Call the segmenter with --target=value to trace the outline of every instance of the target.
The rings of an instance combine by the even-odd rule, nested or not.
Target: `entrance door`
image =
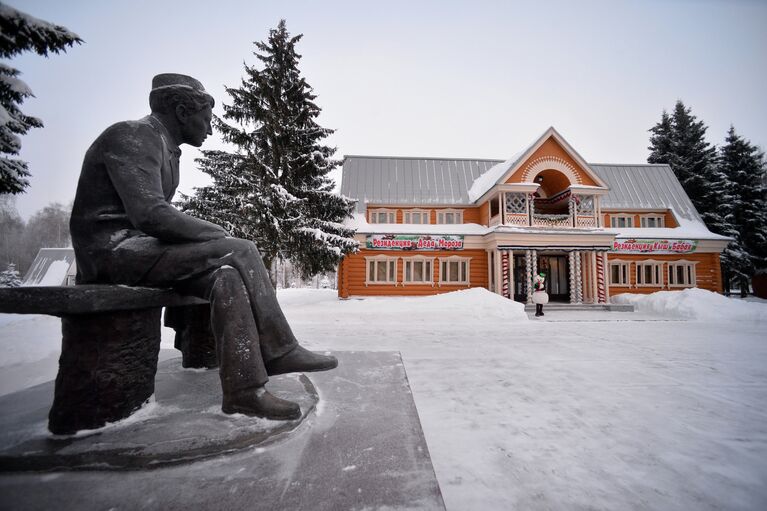
[[[546,255],[538,257],[538,271],[546,271],[545,287],[551,301],[569,302],[569,266],[567,257],[559,255],[551,256]]]
[[[526,302],[527,298],[527,289],[528,277],[526,273],[526,259],[524,255],[514,255],[514,300],[520,302]]]

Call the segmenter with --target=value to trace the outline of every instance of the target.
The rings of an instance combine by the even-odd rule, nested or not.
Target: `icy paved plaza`
[[[530,320],[513,304],[488,293],[472,292],[430,299],[377,299],[337,301],[332,291],[289,290],[279,296],[298,337],[311,349],[401,351],[443,497],[449,510],[571,509],[654,510],[767,509],[767,328],[765,303],[734,303],[735,310],[748,310],[739,317],[728,308],[711,308],[703,302],[698,320],[671,313],[548,312],[544,320]],[[58,320],[47,318],[7,323],[0,325],[0,389],[3,393],[55,377]],[[167,332],[166,347],[172,346],[172,332]]]

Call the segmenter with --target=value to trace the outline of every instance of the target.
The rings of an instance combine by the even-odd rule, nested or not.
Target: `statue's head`
[[[198,80],[186,75],[170,73],[155,75],[152,81],[152,89],[149,96],[150,107],[153,113],[160,114],[164,119],[178,122],[179,143],[186,143],[197,147],[201,146],[207,136],[212,134],[210,123],[212,116],[212,109],[215,104],[213,97],[206,92],[203,86]]]

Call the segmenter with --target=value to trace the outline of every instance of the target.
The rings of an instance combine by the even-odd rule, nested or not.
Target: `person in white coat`
[[[545,280],[546,274],[542,271],[533,277],[533,287],[534,291],[532,297],[533,302],[536,304],[536,310],[535,317],[543,316],[543,305],[548,303],[549,299],[547,292],[545,290]]]

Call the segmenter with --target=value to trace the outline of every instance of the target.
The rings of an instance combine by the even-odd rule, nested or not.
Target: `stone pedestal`
[[[90,314],[67,315],[62,317],[62,350],[55,387],[54,402],[49,414],[49,430],[55,434],[70,434],[83,429],[94,429],[126,417],[141,406],[154,392],[154,382],[160,344],[161,308],[144,309]]]

